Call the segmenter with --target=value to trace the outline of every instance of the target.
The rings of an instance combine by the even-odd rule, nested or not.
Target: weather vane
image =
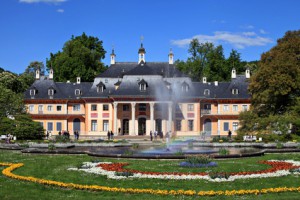
[[[142,43],[144,39],[143,34],[140,38],[141,42]]]

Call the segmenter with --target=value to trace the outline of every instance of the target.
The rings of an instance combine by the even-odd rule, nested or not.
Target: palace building
[[[236,70],[232,69],[230,82],[208,82],[204,76],[202,82],[193,82],[189,77],[178,70],[173,62],[174,56],[170,50],[168,62],[147,62],[145,58],[146,51],[142,43],[138,53],[138,62],[116,62],[116,56],[113,50],[110,56],[111,64],[106,71],[95,77],[94,82],[81,82],[79,76],[76,82],[54,82],[55,72],[51,69],[48,76],[41,76],[39,71],[36,71],[36,80],[33,84],[25,93],[25,103],[33,120],[40,122],[46,131],[50,131],[55,136],[59,131],[68,130],[72,135],[75,130],[79,131],[81,136],[105,136],[110,129],[117,135],[147,135],[155,131],[165,133],[169,131],[178,136],[188,136],[199,135],[202,131],[207,136],[227,135],[230,129],[234,136],[239,126],[238,115],[241,111],[250,109],[250,96],[247,91],[250,74],[250,70],[246,68],[245,75],[237,75]]]

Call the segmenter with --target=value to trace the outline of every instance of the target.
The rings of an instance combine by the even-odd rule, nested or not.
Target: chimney
[[[36,80],[39,80],[40,78],[40,70],[38,68],[36,71]]]
[[[207,83],[207,78],[205,77],[203,77],[202,80],[203,83]]]
[[[53,72],[53,69],[51,68],[49,72],[49,80],[53,80],[53,74],[54,76]]]
[[[235,68],[233,68],[231,73],[231,77],[232,79],[236,78],[236,72]]]
[[[79,77],[77,77],[77,84],[80,84],[81,82],[81,78]]]
[[[218,86],[218,81],[216,81],[214,82],[215,86]]]
[[[173,61],[174,55],[172,51],[172,49],[170,49],[169,56],[169,64],[173,64]]]
[[[250,68],[248,67],[247,66],[245,74],[247,79],[249,79],[251,75],[250,74]]]
[[[116,56],[114,52],[114,48],[113,47],[112,52],[110,55],[111,60],[110,63],[111,65],[115,64],[115,58]]]

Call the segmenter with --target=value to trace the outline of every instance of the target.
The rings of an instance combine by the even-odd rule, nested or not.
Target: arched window
[[[232,94],[239,94],[239,90],[237,89],[232,89]]]
[[[100,83],[96,85],[97,87],[97,93],[103,93],[106,88],[105,83],[104,85],[102,81],[100,81]]]
[[[138,83],[139,85],[140,92],[141,91],[146,91],[146,90],[148,86],[147,82],[143,79]]]
[[[210,90],[209,89],[205,89],[204,91],[204,95],[207,96],[211,95],[210,94]]]

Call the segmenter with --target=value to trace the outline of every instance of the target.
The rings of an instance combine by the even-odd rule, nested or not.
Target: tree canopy
[[[80,36],[75,37],[73,36],[63,45],[62,51],[58,51],[56,54],[51,53],[49,59],[47,59],[47,69],[53,69],[55,74],[54,76],[54,80],[63,82],[68,80],[75,81],[77,77],[81,77],[82,81],[93,81],[94,77],[101,72],[105,70],[104,64],[100,60],[104,59],[106,51],[104,49],[102,45],[102,41],[96,37],[88,36],[84,33]]]
[[[260,116],[272,114],[281,114],[287,111],[289,107],[295,104],[295,100],[300,94],[300,31],[290,31],[285,34],[285,36],[277,41],[277,45],[272,48],[273,49],[261,55],[260,67],[251,79],[249,90],[252,95],[252,105],[254,109]]]
[[[260,65],[255,74],[250,78],[249,91],[252,95],[251,102],[252,103],[251,110],[240,114],[240,127],[239,132],[242,134],[251,132],[262,133],[278,133],[289,136],[289,133],[295,133],[300,135],[300,63],[300,31],[287,31],[283,38],[278,39],[276,46],[275,46],[261,56]],[[293,128],[291,129],[291,124]]]
[[[189,46],[188,52],[190,55],[187,60],[188,61],[183,61],[177,60],[176,63],[177,68],[191,77],[195,81],[200,81],[203,77],[207,77],[207,81],[226,81],[230,80],[231,75],[231,71],[234,67],[236,69],[237,73],[241,73],[245,71],[245,65],[248,63],[241,60],[240,55],[236,50],[232,50],[227,60],[224,55],[224,51],[222,45],[215,46],[213,43],[201,43],[196,39],[192,39]]]

